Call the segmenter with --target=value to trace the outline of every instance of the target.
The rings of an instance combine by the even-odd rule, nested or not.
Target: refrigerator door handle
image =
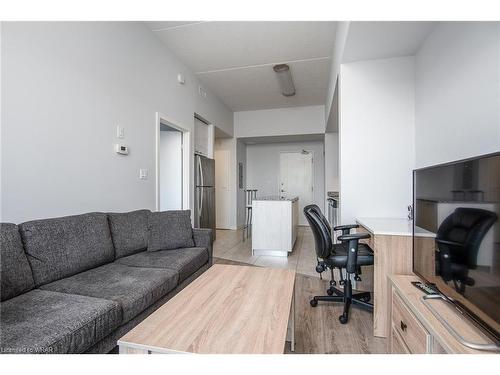
[[[200,229],[201,227],[201,213],[203,209],[203,187],[199,187],[201,188],[198,188],[200,192],[200,199],[198,201],[199,206],[198,209],[198,218],[200,222]]]
[[[201,158],[199,155],[198,160],[198,167],[200,179],[199,184],[199,186],[204,186],[204,180],[202,164]]]

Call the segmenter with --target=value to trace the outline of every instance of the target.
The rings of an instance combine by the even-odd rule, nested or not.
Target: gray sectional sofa
[[[32,221],[17,225],[6,223],[0,224],[1,301],[0,324],[0,353],[107,353],[115,347],[117,340],[212,265],[212,233],[210,229],[191,229],[190,211],[151,212],[147,209],[126,213],[90,213],[74,216]]]

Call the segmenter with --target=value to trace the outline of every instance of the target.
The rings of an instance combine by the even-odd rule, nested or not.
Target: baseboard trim
[[[253,255],[256,256],[267,256],[284,257],[288,257],[289,252],[288,251],[270,250],[262,250],[254,249],[256,250],[252,250]]]

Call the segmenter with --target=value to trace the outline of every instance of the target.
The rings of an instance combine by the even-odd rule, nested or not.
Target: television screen
[[[500,324],[500,153],[463,161],[414,170],[414,211],[413,266],[414,272],[428,282],[435,284],[444,295],[462,304],[498,335]]]

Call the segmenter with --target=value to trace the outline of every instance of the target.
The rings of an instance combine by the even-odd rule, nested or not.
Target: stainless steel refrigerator
[[[213,237],[215,240],[215,225],[216,221],[215,204],[215,161],[200,155],[195,155],[195,170],[194,219],[196,228],[209,228],[213,230]]]

